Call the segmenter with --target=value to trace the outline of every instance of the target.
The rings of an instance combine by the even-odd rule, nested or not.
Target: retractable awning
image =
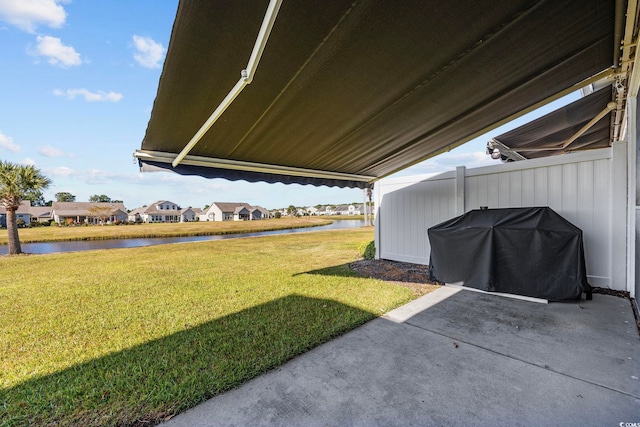
[[[175,159],[239,81],[249,59],[269,4],[266,0],[246,2],[214,0],[180,0],[154,107],[140,151],[135,152],[143,171],[163,169],[185,174],[257,181],[364,187],[377,179],[466,142],[488,130],[563,93],[589,83],[614,65],[614,11],[626,2],[611,0],[538,0],[451,0],[446,2],[423,0],[378,1],[372,0],[282,0],[251,85],[239,93],[175,168]]]
[[[522,160],[561,154],[573,151],[609,147],[611,143],[610,125],[611,121],[611,112],[615,107],[615,103],[612,105],[612,90],[609,86],[571,103],[540,118],[494,138],[488,142],[488,151],[497,151],[503,160]]]

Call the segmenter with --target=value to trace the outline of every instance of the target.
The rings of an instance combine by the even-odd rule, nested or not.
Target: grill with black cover
[[[472,211],[429,228],[428,235],[431,245],[431,255],[430,264],[432,277],[439,282],[450,283],[462,282],[464,286],[491,292],[498,292],[522,295],[555,301],[578,300],[585,291],[587,299],[591,299],[591,288],[587,280],[582,234],[581,230],[548,207],[484,209]]]

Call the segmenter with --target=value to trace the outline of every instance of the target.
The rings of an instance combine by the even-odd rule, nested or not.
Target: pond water
[[[135,247],[177,243],[230,239],[295,233],[324,231],[329,230],[361,227],[365,225],[365,220],[338,220],[328,225],[309,228],[299,228],[237,234],[202,236],[147,238],[117,239],[109,240],[79,241],[50,242],[42,243],[22,243],[21,248],[24,253],[38,254],[43,254],[103,249],[128,248]],[[8,245],[0,245],[0,255],[4,255],[8,253]]]

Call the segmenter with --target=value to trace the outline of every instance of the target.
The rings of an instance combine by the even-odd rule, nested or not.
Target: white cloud
[[[110,185],[114,185],[118,183],[123,183],[129,186],[137,181],[135,173],[125,173],[111,172],[99,169],[74,169],[64,166],[48,168],[45,171],[48,176],[60,178],[72,178],[76,185],[83,183],[89,185],[99,185],[103,186]]]
[[[135,173],[121,173],[113,172],[97,169],[73,169],[62,165],[61,167],[49,168],[46,171],[49,175],[57,177],[72,177],[76,180],[90,185],[100,185],[113,184],[119,182],[123,182],[126,184],[136,183],[138,181]]]
[[[437,163],[441,165],[450,166],[454,167],[463,165],[469,168],[485,166],[499,164],[483,151],[482,152],[474,151],[475,152],[457,153],[446,153],[437,158]]]
[[[48,36],[37,36],[37,43],[35,55],[47,57],[50,64],[66,68],[74,66],[79,66],[82,62],[82,60],[79,53],[71,46],[64,45],[59,38]]]
[[[49,168],[44,171],[49,175],[57,177],[67,177],[75,174],[74,170],[67,167],[62,166],[62,167]]]
[[[133,40],[134,46],[137,52],[134,55],[134,59],[142,66],[148,68],[159,68],[164,57],[166,50],[160,43],[155,42],[152,38],[135,35],[133,35]]]
[[[39,25],[45,25],[54,28],[59,28],[65,23],[66,17],[66,13],[59,0],[0,0],[0,20],[8,23],[30,33],[34,33],[36,29]]]
[[[208,196],[214,191],[234,188],[225,180],[209,180],[199,177],[192,177],[169,173],[114,172],[101,169],[75,169],[62,166],[45,169],[48,175],[61,178],[73,178],[74,182],[81,182],[88,185],[109,185],[115,188],[122,185],[128,189],[139,188],[140,193],[146,195],[159,189],[160,193],[173,191],[177,194],[184,195],[185,187],[189,188],[189,194],[195,190],[195,194],[204,194]],[[169,196],[157,195],[149,198],[160,198]]]
[[[72,155],[52,146],[43,146],[38,149],[38,153],[43,156],[46,157],[50,158],[57,157],[73,157]]]
[[[12,138],[0,132],[0,149],[9,151],[14,152],[20,151],[20,147],[16,144],[14,143]]]
[[[20,161],[20,164],[27,165],[35,166],[36,165],[35,161],[31,158],[27,157]]]
[[[440,173],[454,170],[458,166],[464,166],[468,168],[475,168],[500,164],[500,162],[493,159],[483,151],[475,151],[471,152],[454,152],[444,153],[428,160],[417,164],[401,171],[393,176],[404,176]]]
[[[60,96],[72,100],[79,96],[84,98],[88,102],[119,102],[123,97],[123,94],[111,91],[107,92],[102,91],[92,92],[88,90],[83,88],[77,89],[68,89],[65,91],[58,89],[54,90],[53,93],[56,96]]]

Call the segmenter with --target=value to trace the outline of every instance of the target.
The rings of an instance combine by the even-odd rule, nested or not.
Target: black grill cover
[[[546,299],[550,301],[577,300],[584,291],[591,299],[591,288],[587,281],[582,235],[582,231],[548,207],[475,210],[427,229],[431,247],[431,273],[433,278],[444,283],[464,282],[465,286],[487,291],[508,293]]]

